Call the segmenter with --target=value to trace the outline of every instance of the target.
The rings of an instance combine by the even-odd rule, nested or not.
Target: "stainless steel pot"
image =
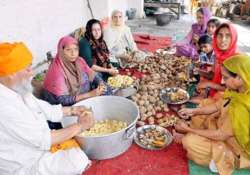
[[[123,153],[131,146],[133,139],[133,135],[135,131],[135,126],[139,116],[139,110],[136,104],[130,100],[123,97],[111,96],[99,96],[101,97],[96,97],[85,100],[80,102],[75,105],[80,106],[81,105],[92,108],[94,114],[95,120],[113,119],[126,122],[129,125],[125,128],[117,132],[108,135],[102,136],[90,137],[76,136],[76,140],[80,143],[81,147],[90,159],[94,159],[99,160],[112,158],[117,156]],[[75,117],[66,117],[63,121],[63,126],[67,126],[71,124],[76,122],[77,118]]]

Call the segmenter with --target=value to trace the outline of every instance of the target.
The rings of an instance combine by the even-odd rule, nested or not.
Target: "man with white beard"
[[[32,74],[31,66],[32,56],[30,52],[23,43],[2,43],[0,46],[0,110],[1,117],[0,122],[0,175],[7,175],[70,175],[81,174],[90,163],[87,157],[76,142],[71,138],[94,125],[94,120],[91,112],[87,109],[83,107],[63,107],[60,105],[51,105],[32,96],[32,89],[30,81]],[[78,116],[78,123],[72,125],[63,129],[52,131],[48,128],[47,120],[58,122],[65,116],[69,116],[74,115]],[[65,142],[71,143],[63,150],[50,151],[53,145],[59,144]]]

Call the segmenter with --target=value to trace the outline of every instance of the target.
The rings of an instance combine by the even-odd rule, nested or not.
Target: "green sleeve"
[[[91,47],[89,43],[86,38],[82,38],[79,42],[79,56],[83,58],[85,60],[89,67],[92,67],[93,65],[92,52]]]

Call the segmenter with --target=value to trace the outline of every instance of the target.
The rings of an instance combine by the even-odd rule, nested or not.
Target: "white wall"
[[[137,10],[136,15],[136,17],[140,18],[144,17],[145,13],[144,15],[144,0],[128,0],[128,7],[131,8],[135,8]]]
[[[110,17],[113,10],[117,10],[115,9],[122,11],[125,15],[125,13],[128,8],[128,1],[126,0],[108,0],[109,7],[108,12]]]
[[[34,65],[43,61],[46,57],[46,52],[51,50],[54,55],[55,54],[58,41],[61,37],[70,33],[74,30],[82,26],[85,26],[86,22],[91,18],[90,12],[87,6],[87,0],[0,0],[0,42],[6,42],[21,41],[25,42],[32,52],[34,59],[33,61]],[[90,4],[95,18],[102,19],[109,16],[114,9],[118,9],[124,12],[130,7],[136,7],[141,0],[90,0]],[[130,2],[134,1],[134,3]]]
[[[24,41],[32,51],[34,59],[34,65],[46,58],[46,52],[51,50],[55,53],[58,40],[63,36],[70,33],[75,29],[83,25],[90,16],[89,12],[86,5],[86,2],[82,0],[62,1],[64,0],[27,0],[23,1],[13,0],[0,0],[0,26],[0,42],[7,41],[11,42],[14,41]]]
[[[102,19],[109,16],[109,10],[108,12],[109,6],[109,0],[89,0],[90,2],[91,7],[93,12],[94,18],[101,20]]]

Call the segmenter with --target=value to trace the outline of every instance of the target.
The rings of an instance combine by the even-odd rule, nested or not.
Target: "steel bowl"
[[[165,148],[172,143],[173,139],[173,137],[171,133],[166,129],[160,126],[156,125],[145,125],[143,126],[142,126],[138,128],[137,127],[136,134],[134,136],[134,140],[136,144],[145,149],[152,150],[161,150]],[[163,133],[164,133],[165,137],[165,144],[161,147],[152,147],[154,146],[148,147],[141,143],[139,138],[139,134],[143,134],[147,129],[155,129]]]
[[[101,96],[97,97],[91,98],[81,101],[74,106],[85,106],[89,108],[91,107],[94,115],[95,120],[98,121],[108,119],[117,120],[122,121],[127,123],[127,127],[121,130],[107,135],[101,136],[83,136],[79,135],[74,138],[79,142],[81,147],[90,159],[94,159],[99,160],[112,158],[117,156],[125,152],[131,145],[133,141],[133,137],[135,130],[136,123],[139,117],[139,110],[136,104],[132,101],[123,97],[113,96]],[[65,127],[77,122],[77,117],[65,117],[62,123],[64,127]]]
[[[136,94],[139,88],[139,82],[135,80],[134,80],[133,84],[127,87],[122,88],[118,88],[113,90],[113,94],[116,96],[124,97],[128,98],[126,97],[130,97],[135,94]]]
[[[190,96],[187,91],[186,91],[183,89],[177,87],[174,87],[170,88],[166,88],[161,90],[160,93],[160,97],[162,101],[168,104],[176,105],[183,104],[189,101],[190,97]],[[186,98],[184,100],[176,101],[172,101],[170,98],[170,94],[175,92],[179,91],[179,90],[185,93],[186,94]]]

